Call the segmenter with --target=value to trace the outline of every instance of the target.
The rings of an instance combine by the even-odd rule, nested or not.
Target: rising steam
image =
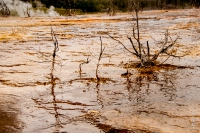
[[[32,4],[31,4],[27,2],[23,2],[19,0],[8,0],[4,1],[8,7],[11,11],[12,13],[12,11],[16,11],[19,16],[22,17],[27,17],[28,15],[33,16],[51,16],[49,17],[55,16],[59,16],[59,14],[53,9],[55,9],[52,5],[47,11],[43,12],[45,11],[38,9],[34,10],[36,9],[33,9]]]

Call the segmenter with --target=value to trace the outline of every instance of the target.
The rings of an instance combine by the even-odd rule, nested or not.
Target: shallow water
[[[144,43],[148,40],[154,50],[158,49],[154,41],[163,39],[165,30],[168,29],[174,39],[179,34],[178,47],[180,55],[187,53],[188,54],[180,59],[176,58],[171,58],[165,63],[170,65],[162,66],[158,69],[147,71],[133,67],[129,67],[130,76],[122,76],[122,74],[127,72],[126,65],[136,61],[136,58],[125,51],[121,45],[111,39],[107,34],[109,34],[121,40],[129,47],[131,47],[127,39],[127,35],[131,36],[133,23],[131,20],[131,15],[124,14],[114,17],[106,17],[103,15],[76,17],[67,19],[62,17],[58,18],[1,18],[0,24],[0,56],[1,60],[0,65],[0,108],[0,131],[9,133],[14,132],[39,132],[43,133],[56,132],[63,132],[72,133],[76,132],[95,133],[105,132],[128,133],[136,132],[140,133],[170,133],[174,132],[187,133],[196,133],[200,132],[200,102],[199,98],[200,92],[200,56],[199,58],[200,48],[199,33],[200,17],[197,13],[200,9],[192,10],[162,11],[147,11],[141,13],[141,35]],[[105,48],[98,73],[105,80],[97,84],[95,72],[100,50],[100,36],[102,36],[102,41]],[[54,47],[51,36],[51,25],[54,30],[59,43],[59,51],[56,53],[55,62],[52,55]],[[87,61],[87,57],[90,62],[82,65],[80,74],[80,64]],[[162,62],[167,58],[164,56],[158,60]]]

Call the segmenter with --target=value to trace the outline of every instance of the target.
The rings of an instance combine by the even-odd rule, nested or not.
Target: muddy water
[[[69,18],[1,18],[0,25],[0,69],[1,73],[0,78],[0,132],[6,132],[10,133],[17,132],[31,133],[38,132],[42,133],[57,132],[77,133],[81,132],[90,133],[101,133],[105,132],[124,133],[196,133],[200,132],[200,102],[199,98],[200,92],[200,53],[200,43],[199,38],[200,28],[200,17],[197,10],[160,11],[141,12],[141,27],[142,39],[144,43],[148,40],[151,46],[153,47],[152,52],[158,49],[155,40],[162,40],[165,30],[168,29],[172,37],[180,36],[177,45],[178,55],[186,55],[180,59],[176,58],[170,58],[165,64],[171,65],[163,65],[150,70],[139,69],[131,66],[138,60],[124,50],[122,46],[118,44],[105,34],[109,34],[121,40],[130,48],[127,36],[132,34],[132,25],[131,16],[124,14],[113,17],[105,17],[104,15],[80,16]],[[100,64],[98,74],[103,80],[98,84],[96,80],[95,70],[100,50],[100,36],[102,36],[102,41],[105,48]],[[53,59],[53,53],[54,45],[51,36],[51,25],[54,30],[59,44],[59,50],[56,54],[55,59]],[[162,63],[167,57],[164,56],[158,60]],[[127,68],[131,75],[126,76]],[[80,63],[82,68],[80,73]]]

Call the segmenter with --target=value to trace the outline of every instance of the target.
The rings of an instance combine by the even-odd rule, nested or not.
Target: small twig
[[[152,35],[150,35],[151,39],[155,41],[155,42],[159,44],[164,43],[161,41],[159,41],[152,37]]]
[[[163,64],[172,56],[170,55],[161,63],[159,64]]]
[[[81,79],[82,71],[82,65],[86,64],[90,64],[88,63],[92,60],[89,60],[89,55],[87,59],[87,60],[79,64],[79,75]]]
[[[176,55],[170,54],[166,52],[164,53],[166,54],[173,57],[178,58],[184,57],[185,55],[178,56]]]

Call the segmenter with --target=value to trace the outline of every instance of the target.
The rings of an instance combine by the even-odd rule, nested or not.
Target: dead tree
[[[3,0],[0,0],[0,11],[2,15],[6,17],[10,15],[10,10],[9,9]]]
[[[59,50],[58,42],[52,27],[51,28],[51,33],[52,39],[54,43],[53,57],[54,58],[55,58],[57,50],[58,52]]]
[[[52,62],[52,66],[51,75],[50,74],[51,78],[53,78],[53,74],[54,66],[55,62],[56,52],[59,51],[59,47],[57,39],[52,27],[51,28],[51,32],[52,40],[54,44],[54,48],[52,56],[53,56]]]
[[[100,52],[97,64],[96,70],[96,74],[97,84],[98,82],[99,84],[100,78],[98,74],[98,69],[100,65],[100,61],[102,57],[102,55],[105,49],[105,47],[103,48],[102,44],[103,46],[101,37],[100,35],[101,47]]]
[[[140,62],[140,64],[139,66],[143,67],[147,67],[155,65],[156,61],[161,54],[164,54],[169,56],[170,57],[182,57],[174,55],[175,51],[173,48],[177,41],[179,37],[178,35],[175,39],[172,39],[172,38],[169,33],[168,30],[165,32],[165,38],[161,45],[161,47],[159,51],[152,54],[148,40],[145,47],[141,42],[140,37],[140,32],[139,17],[139,13],[142,9],[142,7],[140,1],[141,0],[137,0],[133,1],[133,0],[131,2],[135,17],[134,22],[135,20],[135,25],[133,28],[132,33],[133,31],[133,36],[131,37],[127,36],[127,37],[130,42],[132,46],[132,49],[127,48],[125,44],[119,40],[110,35],[109,35],[112,39],[116,41],[124,47],[124,49],[138,58]],[[134,44],[133,38],[136,42],[136,44]]]
[[[112,0],[109,0],[108,3],[107,14],[110,16],[114,16],[116,14],[115,11],[114,5]]]
[[[30,9],[28,7],[24,10],[23,8],[24,13],[24,16],[30,17]]]

